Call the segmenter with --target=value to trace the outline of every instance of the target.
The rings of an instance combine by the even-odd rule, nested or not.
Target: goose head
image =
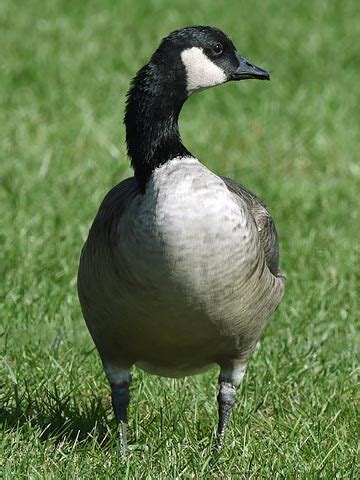
[[[140,69],[132,81],[127,100],[125,118],[127,150],[141,191],[145,191],[147,182],[155,168],[176,157],[191,155],[181,142],[178,127],[178,117],[183,104],[190,95],[198,91],[228,82],[249,79],[269,80],[270,76],[268,72],[249,61],[239,53],[230,38],[217,28],[205,26],[191,26],[174,31],[164,38],[146,65]]]
[[[231,81],[237,81],[247,79],[269,80],[270,76],[268,72],[252,63],[239,53],[231,39],[219,29],[206,26],[193,26],[174,31],[163,40],[152,58],[153,62],[165,65],[175,73],[179,84],[184,79],[187,96],[195,92]]]

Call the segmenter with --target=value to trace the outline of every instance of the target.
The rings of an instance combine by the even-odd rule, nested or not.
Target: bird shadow
[[[52,390],[45,388],[38,388],[31,392],[26,386],[20,395],[18,385],[14,385],[13,394],[6,397],[0,407],[0,424],[6,433],[27,426],[39,432],[39,439],[44,442],[50,438],[56,442],[93,441],[103,444],[109,440],[110,427],[108,417],[108,409],[104,405],[101,399],[92,396],[88,399],[76,397],[73,391],[69,391],[64,394],[55,386]]]

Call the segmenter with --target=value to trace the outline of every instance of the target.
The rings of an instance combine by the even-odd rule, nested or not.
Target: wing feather
[[[258,196],[251,191],[234,180],[227,177],[221,176],[229,191],[243,199],[249,207],[249,210],[254,220],[258,230],[262,247],[264,251],[267,266],[273,275],[277,276],[281,275],[279,264],[279,248],[278,237],[275,225],[271,216],[267,210],[266,206]]]

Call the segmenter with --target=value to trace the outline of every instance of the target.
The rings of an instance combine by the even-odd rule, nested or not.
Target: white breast
[[[245,208],[235,201],[222,180],[193,158],[177,158],[155,170],[147,186],[145,195],[137,198],[124,215],[118,227],[122,260],[126,261],[137,280],[143,284],[143,289],[162,289],[162,283],[167,284],[172,283],[176,288],[187,292],[188,296],[201,300],[213,309],[218,299],[221,304],[230,293],[241,289],[243,284],[247,279],[247,274],[258,260],[258,252],[257,247],[258,237],[255,226]]]

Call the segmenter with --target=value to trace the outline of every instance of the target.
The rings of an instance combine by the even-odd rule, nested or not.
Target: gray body
[[[174,377],[196,373],[216,362],[230,373],[232,384],[238,372],[231,372],[245,366],[270,316],[280,302],[284,289],[284,280],[278,268],[278,251],[276,235],[270,216],[261,202],[252,194],[243,189],[235,182],[229,185],[192,157],[174,159],[155,170],[143,195],[139,190],[135,178],[127,179],[111,190],[102,203],[82,252],[78,280],[79,294],[84,317],[107,370],[127,370],[134,363],[151,373]]]
[[[269,80],[270,74],[238,53],[231,39],[215,27],[193,26],[177,30],[164,38],[148,63],[141,68],[133,79],[127,97],[125,117],[127,151],[134,169],[134,177],[123,181],[109,192],[99,209],[82,252],[78,277],[78,290],[84,317],[101,357],[111,388],[112,403],[118,425],[121,451],[126,453],[127,439],[126,427],[129,400],[130,370],[134,363],[152,374],[175,377],[197,373],[216,363],[220,366],[218,402],[219,407],[218,446],[221,446],[231,410],[235,404],[236,390],[244,374],[247,363],[269,318],[282,299],[285,280],[279,269],[279,251],[276,231],[270,215],[258,197],[233,180],[215,175],[190,154],[181,141],[177,120],[183,103],[193,93],[228,82],[250,79]]]

